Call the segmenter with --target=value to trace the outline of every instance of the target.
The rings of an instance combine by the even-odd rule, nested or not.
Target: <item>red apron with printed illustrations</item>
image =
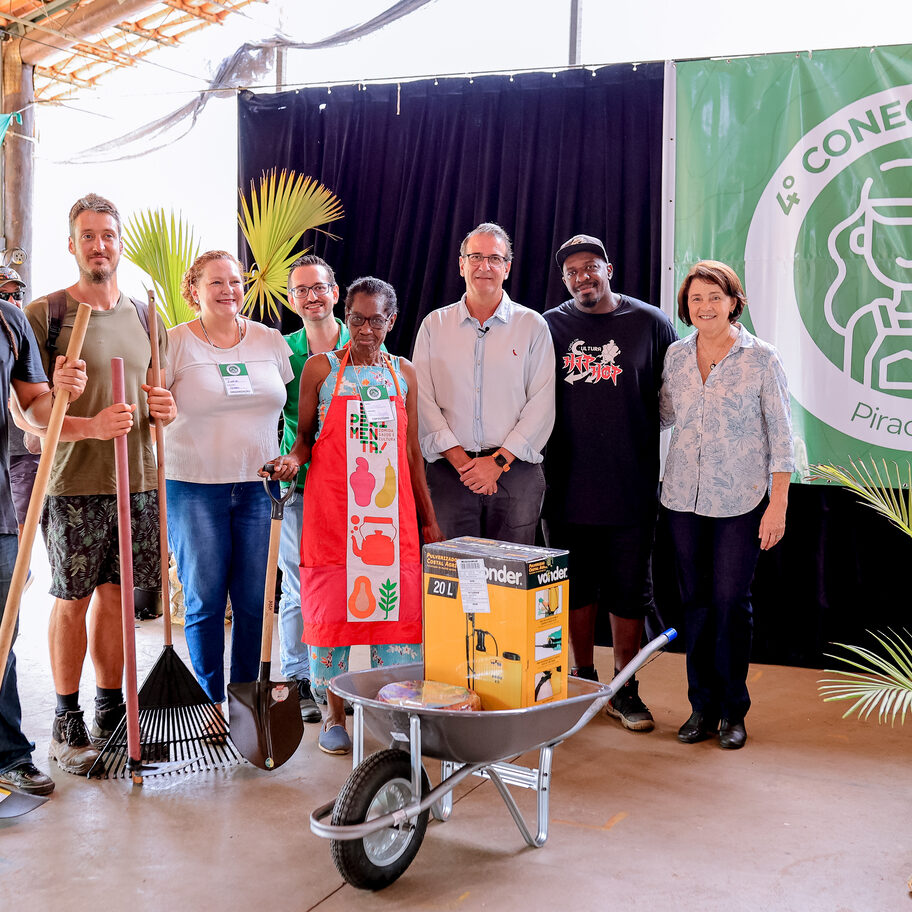
[[[420,545],[407,456],[407,414],[398,379],[387,354],[383,354],[384,364],[395,382],[396,395],[388,397],[389,408],[369,402],[389,395],[376,384],[365,382],[362,396],[338,395],[350,355],[346,347],[319,438],[314,444],[305,483],[300,566],[304,643],[323,647],[366,644],[417,643],[422,642]],[[381,420],[371,420],[372,408],[386,409]]]

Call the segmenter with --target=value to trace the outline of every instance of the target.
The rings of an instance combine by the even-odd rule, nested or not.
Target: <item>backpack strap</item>
[[[52,382],[57,352],[57,341],[61,331],[67,308],[67,298],[65,289],[51,292],[47,297],[48,303],[47,326],[47,337],[45,346],[49,354],[48,373],[48,382]]]
[[[141,325],[148,336],[149,334],[149,316],[148,303],[135,299],[131,297],[130,300],[133,304],[137,312]]]
[[[48,381],[52,381],[57,352],[57,343],[66,313],[67,303],[66,290],[59,290],[48,294],[48,314],[47,337],[45,346],[49,354]],[[148,305],[144,302],[130,298],[137,312],[138,317],[143,328],[148,336],[149,330],[149,320]]]

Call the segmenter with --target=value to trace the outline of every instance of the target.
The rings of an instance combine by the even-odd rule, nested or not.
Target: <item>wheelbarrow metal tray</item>
[[[426,757],[463,764],[491,763],[524,753],[541,745],[561,740],[577,724],[594,700],[601,698],[606,701],[613,693],[612,686],[570,677],[567,698],[532,707],[509,710],[477,711],[459,711],[431,708],[409,708],[377,701],[376,695],[384,685],[394,682],[425,679],[423,662],[342,674],[333,679],[330,687],[342,698],[361,705],[365,725],[374,737],[387,745],[391,735],[407,741],[410,733],[410,717],[419,716],[421,724],[421,752]]]

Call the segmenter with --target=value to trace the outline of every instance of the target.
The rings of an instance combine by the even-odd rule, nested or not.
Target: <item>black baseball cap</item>
[[[588,235],[578,234],[566,241],[558,250],[555,255],[558,266],[562,268],[564,261],[573,254],[581,252],[589,252],[594,253],[603,258],[606,263],[610,262],[602,242],[597,238]]]

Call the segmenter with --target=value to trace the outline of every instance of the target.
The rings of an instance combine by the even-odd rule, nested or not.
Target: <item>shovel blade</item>
[[[44,796],[33,795],[17,790],[13,790],[0,787],[0,818],[10,818],[23,815],[46,803],[49,799]]]
[[[249,682],[228,684],[228,694],[230,737],[240,753],[252,764],[264,770],[273,770],[284,764],[294,754],[303,736],[303,723],[296,689],[283,682]]]

